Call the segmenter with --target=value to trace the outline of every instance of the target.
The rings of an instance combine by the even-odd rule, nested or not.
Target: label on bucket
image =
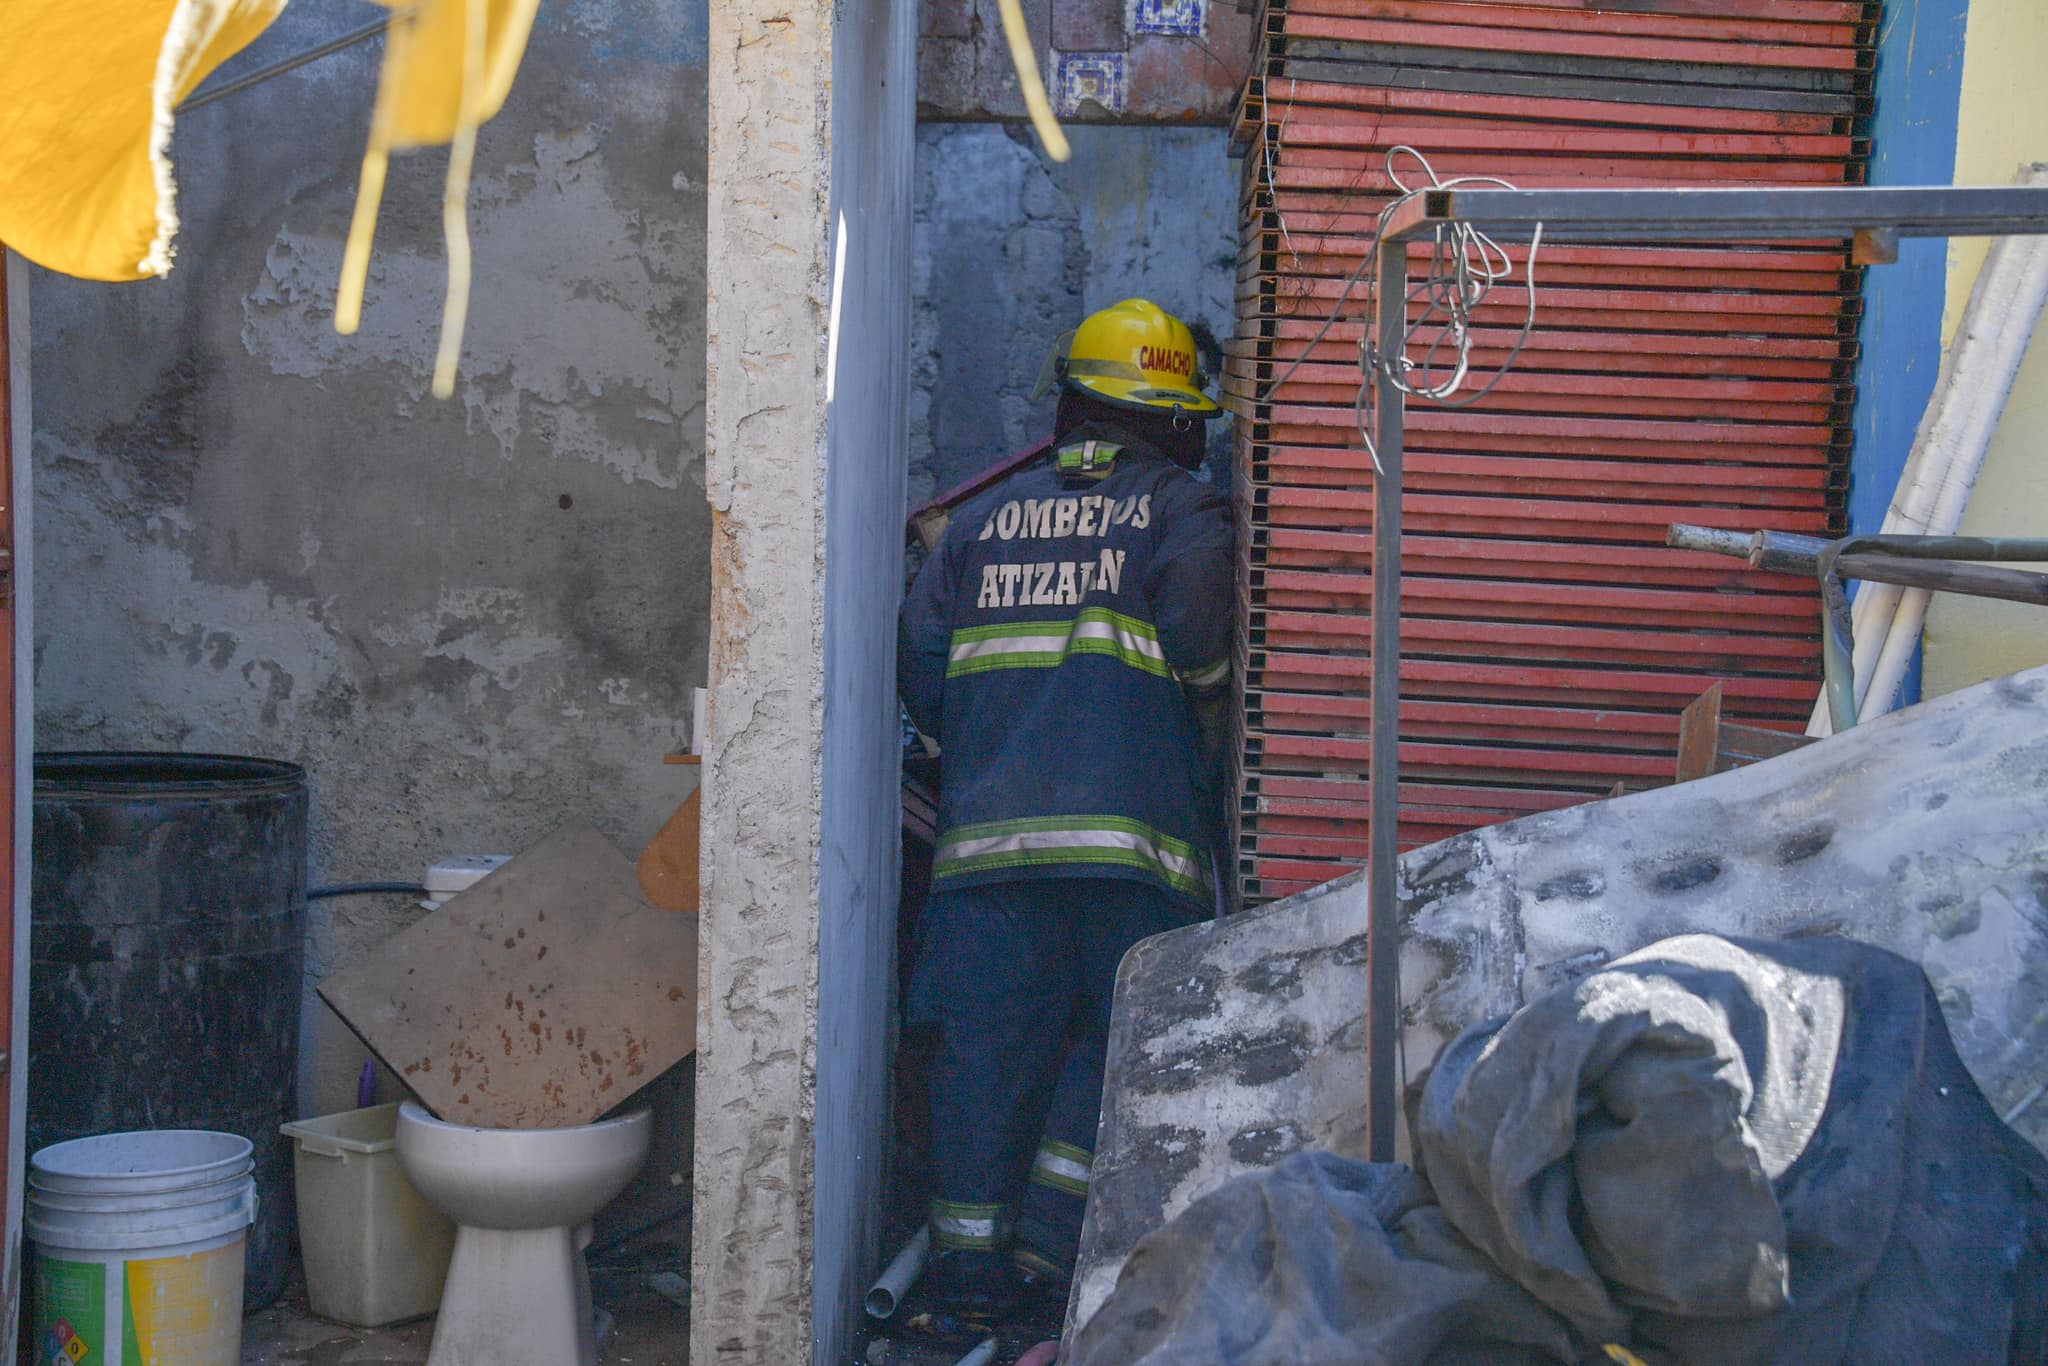
[[[225,1246],[184,1256],[99,1264],[62,1261],[44,1257],[37,1261],[36,1366],[238,1366],[245,1244],[238,1238]]]
[[[36,1331],[40,1340],[33,1361],[39,1366],[90,1361],[96,1366],[109,1359],[104,1352],[93,1350],[104,1342],[106,1265],[57,1261],[40,1258],[36,1278]]]

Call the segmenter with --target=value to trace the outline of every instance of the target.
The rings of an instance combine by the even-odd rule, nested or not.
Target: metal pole
[[[286,58],[239,78],[221,83],[213,87],[195,92],[173,111],[178,114],[187,113],[267,81],[382,34],[397,18],[408,17],[409,12],[385,16],[328,42]]]
[[[1399,211],[1390,226],[1464,222],[1500,240],[1526,239],[1540,223],[1547,242],[1739,239],[1848,236],[1862,229],[1887,229],[1901,237],[2041,234],[2048,231],[2048,185],[2000,187],[1825,187],[1509,190],[1485,188],[1430,189]]]
[[[1872,553],[1844,553],[1835,562],[1838,578],[1869,581],[2048,607],[2048,574],[1992,567],[1959,559],[1904,558],[1904,552],[1893,546],[1877,546]],[[1820,555],[1832,542],[1823,538],[1769,530],[1749,533],[1673,523],[1666,542],[1673,547],[1746,559],[1753,569],[1814,578]],[[2048,562],[2048,542],[1968,538],[1913,538],[1935,541],[1940,552],[1978,559],[2002,558]]]
[[[1378,243],[1377,322],[1373,356],[1375,473],[1374,488],[1371,672],[1369,910],[1368,973],[1369,1155],[1377,1163],[1395,1159],[1397,1113],[1396,1059],[1399,1024],[1398,975],[1398,740],[1404,396],[1394,382],[1401,341],[1406,331],[1407,239],[1390,233]]]
[[[1817,566],[1822,605],[1824,688],[1833,732],[1839,734],[1854,726],[1857,720],[1851,610],[1844,585],[1835,570],[1841,542],[1836,542],[1820,553]]]

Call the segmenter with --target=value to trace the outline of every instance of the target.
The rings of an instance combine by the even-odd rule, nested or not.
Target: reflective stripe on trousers
[[[942,1248],[995,1250],[1000,1245],[1004,1232],[1003,1207],[998,1204],[971,1204],[934,1199],[931,1204],[930,1220],[934,1239]]]
[[[954,631],[949,648],[948,677],[1003,668],[1056,666],[1073,654],[1104,654],[1150,674],[1167,676],[1169,668],[1155,629],[1144,621],[1102,606],[1082,609],[1071,621],[1003,623]]]
[[[1033,1182],[1072,1196],[1085,1198],[1088,1192],[1092,1165],[1092,1155],[1084,1149],[1048,1138],[1042,1142],[1035,1159],[1030,1178]]]
[[[948,831],[935,854],[933,879],[986,870],[1063,863],[1112,863],[1139,868],[1184,894],[1203,898],[1208,892],[1210,871],[1194,846],[1132,819],[1108,816],[1038,817],[961,826]]]

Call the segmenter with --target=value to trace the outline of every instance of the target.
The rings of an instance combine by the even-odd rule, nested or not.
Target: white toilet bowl
[[[400,1106],[396,1149],[406,1176],[424,1199],[456,1222],[458,1229],[427,1366],[595,1366],[597,1358],[588,1275],[583,1256],[593,1215],[626,1186],[648,1156],[652,1134],[650,1110],[641,1108],[615,1119],[573,1128],[522,1130],[490,1129],[443,1123],[412,1102]]]

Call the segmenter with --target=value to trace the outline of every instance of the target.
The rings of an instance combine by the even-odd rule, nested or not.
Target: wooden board
[[[1770,758],[1814,742],[1813,737],[1732,723],[1722,719],[1723,685],[1717,682],[1681,713],[1676,763],[1676,782],[1684,783]]]
[[[318,987],[322,997],[379,1058],[443,1120],[486,1127],[565,1127],[597,1120],[695,1050],[698,919],[652,907],[641,897],[635,866],[592,826],[579,820],[565,826]]]
[[[638,882],[645,899],[664,910],[694,913],[700,910],[699,871],[701,812],[701,788],[694,790],[643,849],[637,864]]]

